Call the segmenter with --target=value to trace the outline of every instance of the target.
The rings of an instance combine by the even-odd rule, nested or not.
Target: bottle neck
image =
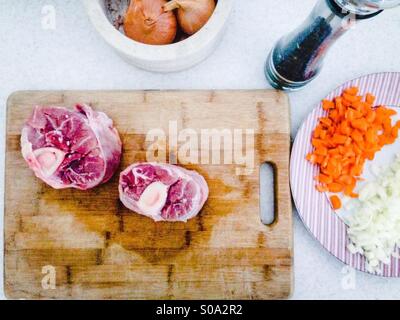
[[[366,1],[362,0],[327,0],[327,2],[330,7],[335,13],[341,17],[344,17],[350,15],[355,15],[356,19],[359,20],[372,18],[382,12],[384,10],[379,10],[379,9],[370,5],[366,4]]]

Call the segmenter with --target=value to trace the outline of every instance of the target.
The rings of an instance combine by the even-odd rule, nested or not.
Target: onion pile
[[[183,40],[199,31],[208,21],[214,12],[216,5],[216,0],[130,0],[129,6],[123,16],[119,16],[111,21],[117,29],[122,28],[126,36],[134,40],[145,44],[154,45],[164,45]],[[119,0],[106,0],[106,8],[112,8],[116,11],[115,6],[122,2]]]
[[[359,253],[364,255],[367,259],[367,271],[381,273],[381,264],[390,264],[392,256],[398,259],[398,254],[395,249],[400,245],[400,159],[398,155],[395,161],[386,169],[377,173],[378,176],[376,180],[367,184],[361,189],[358,199],[352,199],[345,205],[346,209],[350,211],[351,215],[346,219],[349,226],[348,233],[350,241],[348,248],[351,253]]]

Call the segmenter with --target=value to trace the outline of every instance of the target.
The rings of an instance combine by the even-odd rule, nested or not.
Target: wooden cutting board
[[[10,298],[46,299],[50,298],[85,299],[264,299],[289,297],[292,286],[292,215],[288,176],[290,135],[288,98],[282,93],[274,91],[100,91],[16,92],[8,99],[7,111],[6,189],[5,202],[5,293]],[[53,105],[72,106],[78,102],[91,104],[95,109],[106,112],[114,121],[120,133],[124,150],[120,170],[134,162],[145,161],[149,143],[146,139],[156,128],[167,134],[175,122],[179,131],[189,128],[198,136],[204,129],[217,129],[233,136],[235,131],[248,133],[240,139],[233,139],[232,151],[244,151],[254,155],[254,169],[243,171],[239,161],[233,160],[231,164],[223,164],[225,157],[214,165],[204,159],[203,164],[191,164],[184,167],[196,170],[206,178],[210,189],[210,197],[200,215],[186,223],[156,223],[148,218],[129,211],[118,200],[118,172],[111,181],[90,191],[52,189],[37,179],[24,162],[20,152],[20,132],[34,105]],[[267,161],[272,162],[276,169],[276,221],[268,227],[261,222],[259,208],[260,204],[259,165]],[[176,158],[182,145],[172,146],[167,150],[171,160]],[[163,150],[167,141],[159,139],[157,145]],[[253,143],[245,141],[253,133]],[[199,153],[204,146],[199,139]]]

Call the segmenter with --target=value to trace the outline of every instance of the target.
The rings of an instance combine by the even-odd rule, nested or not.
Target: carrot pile
[[[363,171],[365,161],[374,159],[376,152],[380,151],[383,146],[393,143],[399,135],[400,120],[393,127],[391,117],[397,112],[384,106],[374,107],[375,97],[371,94],[366,94],[365,98],[358,96],[358,87],[351,87],[344,90],[343,94],[331,100],[323,100],[322,105],[328,116],[320,118],[312,137],[313,152],[305,156],[308,161],[319,166],[320,172],[316,179],[317,183],[316,187],[319,192],[343,193],[347,196],[355,198],[359,196],[353,191]],[[334,195],[330,198],[333,209],[341,209],[341,202],[338,196]]]

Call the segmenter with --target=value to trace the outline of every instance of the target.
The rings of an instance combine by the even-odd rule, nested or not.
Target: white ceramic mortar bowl
[[[202,61],[213,52],[219,43],[224,33],[233,5],[234,0],[219,0],[215,10],[212,16],[204,27],[195,34],[180,42],[168,45],[159,46],[142,44],[129,38],[114,28],[108,19],[105,11],[104,0],[83,0],[91,21],[98,32],[106,41],[113,48],[128,62],[140,68],[151,71],[160,72],[171,72],[180,71],[191,67]]]

